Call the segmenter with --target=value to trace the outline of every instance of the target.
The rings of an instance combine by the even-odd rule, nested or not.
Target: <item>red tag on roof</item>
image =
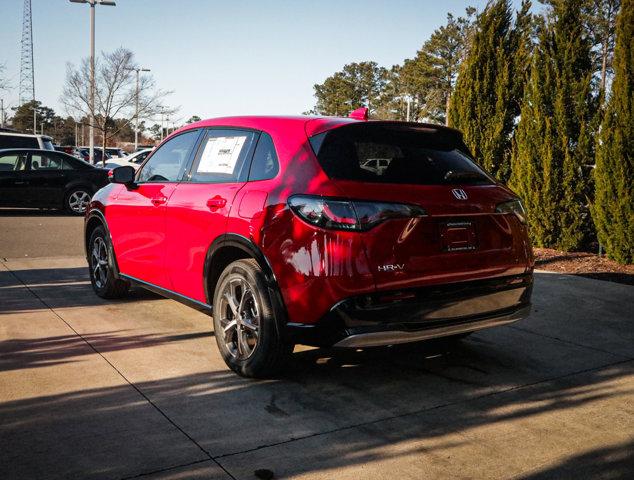
[[[366,121],[368,120],[368,115],[369,109],[366,107],[361,107],[351,112],[348,116],[350,118]]]

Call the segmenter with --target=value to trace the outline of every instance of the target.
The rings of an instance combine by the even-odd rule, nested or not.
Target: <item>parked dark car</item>
[[[71,155],[77,158],[84,159],[84,157],[77,146],[68,146],[54,145],[54,149],[57,151],[63,152],[67,154]]]
[[[94,164],[98,164],[102,162],[102,149],[94,147]],[[79,147],[80,154],[81,154],[84,161],[89,162],[89,147]],[[110,155],[106,152],[106,161],[110,159]]]
[[[74,214],[83,214],[94,193],[109,182],[107,170],[98,168],[70,155],[60,152],[36,149],[0,149],[0,206],[7,207],[42,208],[63,208]]]

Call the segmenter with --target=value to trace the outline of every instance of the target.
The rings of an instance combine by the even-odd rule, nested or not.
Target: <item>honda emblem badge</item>
[[[467,194],[464,190],[460,189],[454,189],[453,188],[452,193],[456,199],[461,200],[465,200],[468,198]]]

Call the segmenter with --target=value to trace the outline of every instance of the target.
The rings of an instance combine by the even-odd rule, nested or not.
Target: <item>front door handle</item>
[[[26,181],[15,181],[14,184],[17,185],[25,185],[29,183]]]
[[[152,197],[151,201],[154,206],[159,206],[166,203],[167,202],[167,198],[164,196],[163,196]]]
[[[206,204],[211,210],[216,210],[225,206],[227,202],[226,203],[226,199],[218,195],[216,195],[208,200]]]

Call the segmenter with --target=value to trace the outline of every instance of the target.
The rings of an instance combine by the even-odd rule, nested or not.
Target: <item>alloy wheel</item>
[[[220,323],[223,331],[216,334],[222,336],[222,340],[230,353],[236,360],[244,360],[249,358],[255,350],[259,342],[261,310],[253,288],[244,278],[232,278],[226,285],[220,297],[220,310],[221,314]]]
[[[68,203],[70,208],[73,212],[80,213],[84,213],[90,201],[91,197],[86,191],[79,190],[72,193],[69,198]]]
[[[108,271],[108,252],[106,243],[102,237],[99,236],[94,239],[91,254],[91,264],[95,285],[99,288],[105,287],[107,281]]]

